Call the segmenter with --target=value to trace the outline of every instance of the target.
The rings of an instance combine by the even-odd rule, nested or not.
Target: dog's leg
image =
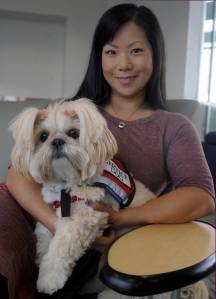
[[[50,243],[53,236],[50,231],[41,224],[39,223],[37,223],[35,230],[36,238],[37,236],[36,251],[36,264],[40,265],[43,256],[47,253],[49,246]]]
[[[56,233],[50,244],[48,252],[42,259],[39,269],[39,275],[37,283],[37,287],[40,292],[51,294],[63,287],[68,277],[70,276],[77,261],[85,252],[90,246],[97,236],[98,231],[101,225],[104,225],[107,221],[107,214],[95,211],[92,208],[85,206],[86,208],[75,211],[72,218],[62,218],[58,221]]]
[[[37,287],[39,292],[51,294],[63,287],[68,277],[67,274],[69,271],[70,264],[69,266],[68,253],[69,249],[68,248],[69,243],[73,242],[72,237],[70,234],[73,223],[70,218],[62,218],[64,219],[59,219],[56,232],[50,244],[48,252],[44,256],[39,267],[39,274],[37,282]]]

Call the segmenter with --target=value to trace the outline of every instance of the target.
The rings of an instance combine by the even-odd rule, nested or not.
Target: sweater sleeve
[[[198,187],[205,190],[215,199],[215,194],[213,182],[212,178],[204,153],[200,139],[196,130],[194,126],[191,121],[184,116],[179,114],[173,114],[169,121],[166,137],[166,160],[167,168],[170,179],[172,183],[175,188],[186,186],[191,186]]]

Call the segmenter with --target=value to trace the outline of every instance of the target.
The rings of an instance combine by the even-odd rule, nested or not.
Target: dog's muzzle
[[[51,142],[51,145],[56,149],[62,148],[62,147],[65,143],[65,141],[63,139],[57,138],[55,139]]]
[[[51,143],[53,150],[53,158],[57,159],[60,158],[64,157],[65,155],[63,151],[63,147],[65,143],[65,141],[64,140],[59,138],[55,138]]]

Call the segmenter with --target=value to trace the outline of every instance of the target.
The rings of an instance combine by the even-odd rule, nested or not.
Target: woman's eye
[[[74,128],[73,128],[71,129],[67,132],[67,134],[68,136],[74,139],[78,139],[79,137],[79,130]]]
[[[131,53],[136,54],[143,52],[143,49],[141,48],[135,48],[131,50]]]
[[[108,49],[110,50],[106,50],[105,53],[106,54],[110,56],[112,56],[116,54],[116,51],[114,50]]]
[[[46,141],[49,135],[49,133],[45,131],[41,133],[40,136],[40,141],[43,143]]]

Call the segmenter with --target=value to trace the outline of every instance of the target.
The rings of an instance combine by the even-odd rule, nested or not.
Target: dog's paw
[[[64,270],[59,263],[54,261],[54,259],[52,263],[49,263],[47,259],[43,258],[42,262],[40,265],[39,270],[39,274],[37,282],[37,288],[39,292],[48,294],[52,294],[63,287],[68,277],[67,272],[68,271],[64,271]]]
[[[45,293],[50,295],[52,294],[63,287],[67,279],[62,273],[57,273],[53,271],[51,272],[47,271],[46,273],[39,273],[39,276],[37,282],[37,290],[42,293]]]
[[[108,225],[109,214],[107,212],[95,211],[94,212],[97,216],[97,226],[101,228],[99,229],[105,229],[109,227],[110,225],[109,223]]]

